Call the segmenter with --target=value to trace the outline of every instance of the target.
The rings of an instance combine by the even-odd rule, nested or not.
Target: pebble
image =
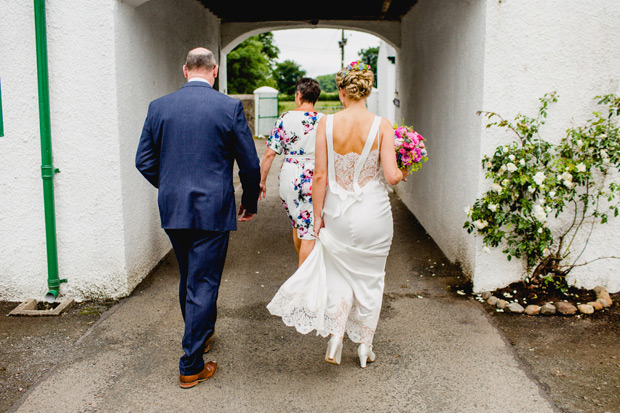
[[[588,302],[587,304],[592,306],[594,309],[594,310],[598,311],[603,309],[603,304],[597,301],[592,301],[594,302]]]
[[[524,308],[518,303],[514,302],[509,304],[506,306],[506,309],[512,313],[515,313],[520,314],[524,312]]]
[[[484,293],[483,291],[481,295],[484,300],[488,300],[492,295],[489,291],[485,291]]]
[[[609,292],[602,286],[598,286],[593,289],[596,295],[597,299],[596,301],[599,301],[603,306],[604,307],[609,307],[613,304],[613,300],[612,302]]]
[[[559,313],[563,314],[564,315],[573,315],[577,313],[578,309],[573,304],[566,302],[556,302],[558,303],[554,303],[554,305]]]
[[[553,303],[545,303],[541,308],[541,309],[540,313],[544,315],[551,315],[555,314],[557,310]]]
[[[586,304],[581,304],[577,306],[577,307],[582,314],[593,314],[594,312],[595,311],[593,306]]]
[[[505,309],[507,307],[508,303],[507,301],[502,299],[503,300],[498,300],[497,305],[497,307],[501,309]]]
[[[494,296],[492,296],[488,298],[487,301],[488,304],[494,306],[497,304],[498,300],[498,298]]]
[[[529,305],[524,309],[525,314],[532,316],[540,314],[541,310],[541,307],[537,305]]]

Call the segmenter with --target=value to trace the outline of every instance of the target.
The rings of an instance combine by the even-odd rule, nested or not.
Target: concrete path
[[[288,221],[277,196],[277,171],[279,164],[275,163],[270,177],[268,199],[261,202],[258,216],[231,235],[231,243],[219,298],[219,315],[213,347],[206,360],[216,359],[219,369],[214,378],[192,389],[183,390],[178,387],[178,361],[183,327],[177,299],[177,267],[173,256],[169,255],[148,279],[132,295],[115,306],[76,343],[74,357],[56,368],[39,384],[33,387],[11,410],[20,412],[53,411],[151,412],[155,411],[282,412],[331,411],[424,412],[545,412],[556,411],[544,392],[526,373],[511,349],[476,301],[456,296],[447,287],[457,282],[458,275],[415,219],[397,198],[392,195],[395,235],[387,267],[386,286],[383,309],[374,344],[378,359],[364,370],[359,367],[354,345],[346,339],[340,367],[323,362],[326,340],[312,334],[300,335],[269,314],[265,307],[279,286],[295,270],[297,259],[293,248]],[[264,145],[256,143],[261,153]]]

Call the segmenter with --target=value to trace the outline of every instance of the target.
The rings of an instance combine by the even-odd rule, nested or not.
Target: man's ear
[[[213,70],[213,77],[216,78],[217,78],[219,66],[217,65],[216,65]]]
[[[183,65],[183,73],[185,78],[188,78],[188,74],[187,70],[186,65]]]

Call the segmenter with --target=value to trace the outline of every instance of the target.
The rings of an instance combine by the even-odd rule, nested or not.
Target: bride
[[[336,114],[325,116],[320,120],[317,130],[312,194],[314,213],[314,231],[317,241],[310,255],[292,276],[282,285],[267,307],[271,314],[281,317],[286,326],[294,326],[302,335],[314,330],[324,337],[330,336],[325,357],[326,362],[340,365],[344,332],[352,342],[359,343],[358,352],[361,367],[366,367],[366,362],[375,360],[372,344],[381,309],[386,261],[392,240],[393,228],[391,209],[386,189],[379,176],[381,167],[388,183],[394,185],[406,178],[407,173],[397,168],[394,145],[394,132],[390,122],[371,113],[366,107],[366,99],[371,91],[375,75],[365,63],[354,62],[336,74],[340,99],[346,109]]]

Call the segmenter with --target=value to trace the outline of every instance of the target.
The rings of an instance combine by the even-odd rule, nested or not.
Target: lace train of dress
[[[376,117],[361,155],[355,153],[344,155],[336,154],[333,149],[333,117],[329,115],[327,121],[328,163],[328,186],[323,214],[325,226],[321,231],[312,252],[295,273],[283,284],[267,307],[271,314],[279,316],[287,326],[293,326],[301,333],[306,334],[314,330],[322,336],[334,335],[343,336],[345,331],[353,342],[371,345],[379,317],[384,286],[385,264],[392,240],[393,228],[391,209],[386,189],[379,179],[379,151],[370,151],[377,134],[380,118]]]

